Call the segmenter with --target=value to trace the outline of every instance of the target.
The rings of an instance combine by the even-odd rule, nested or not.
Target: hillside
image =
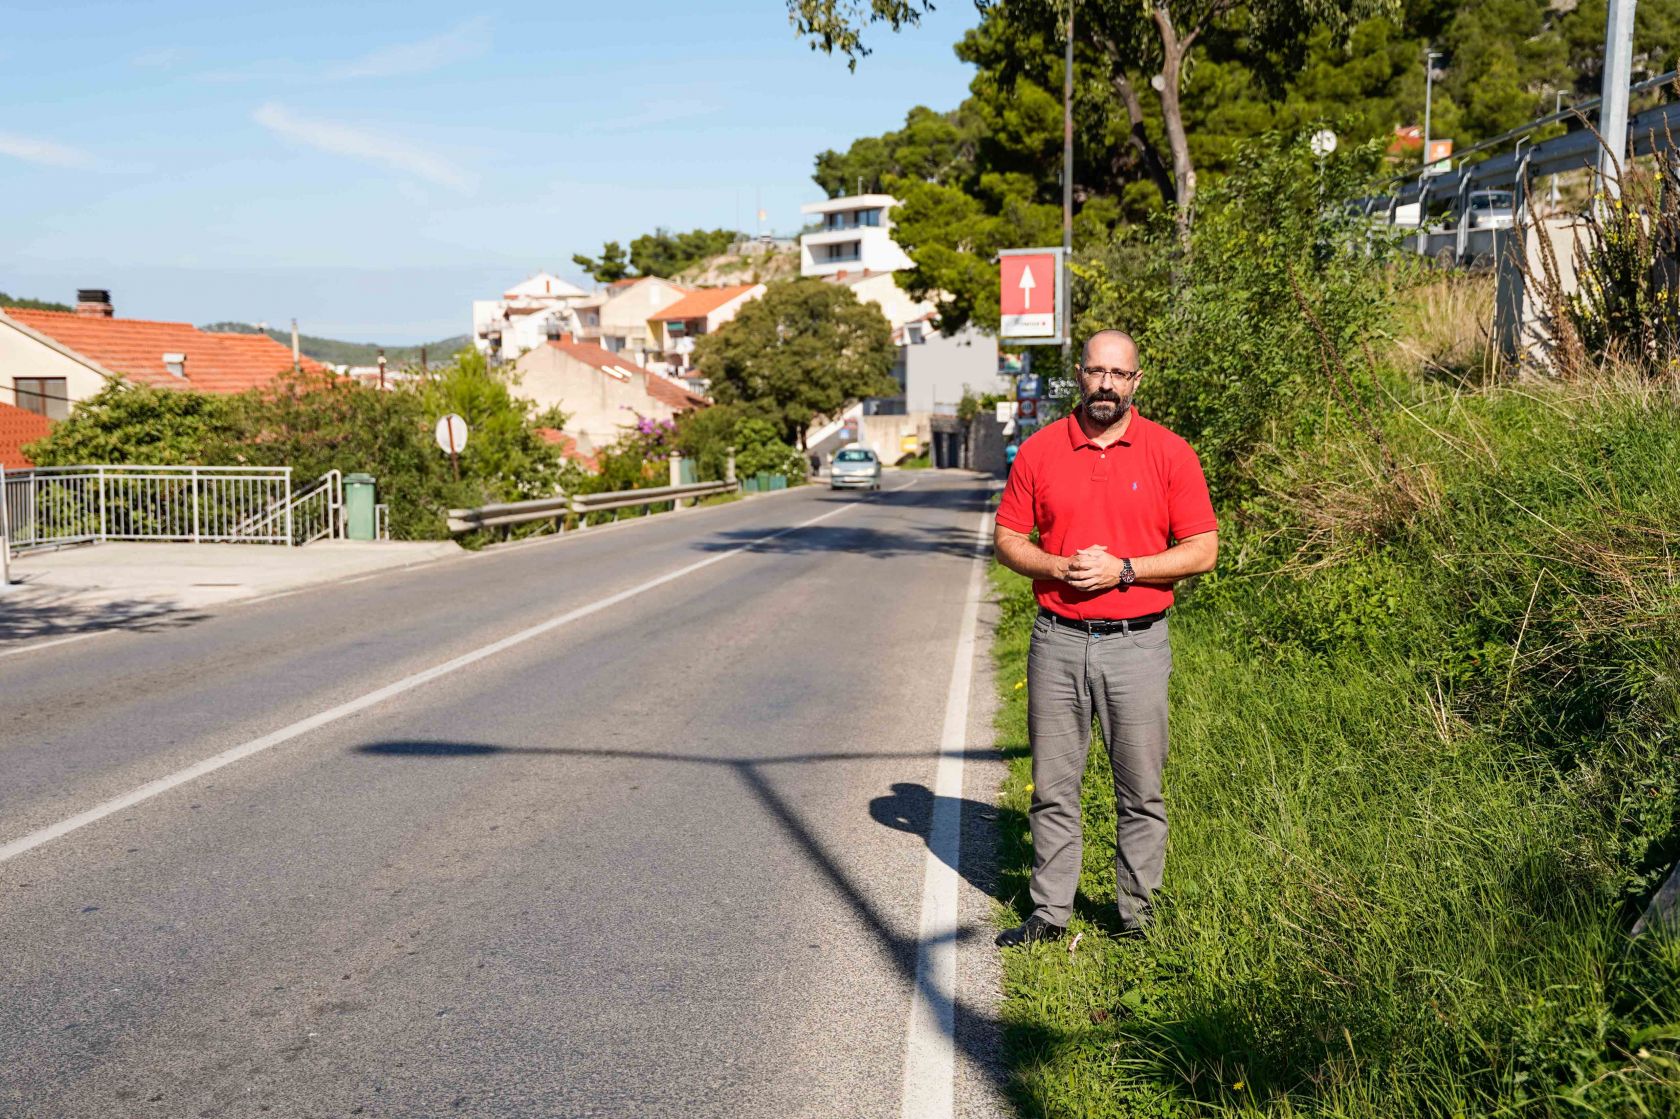
[[[684,286],[701,287],[763,282],[797,277],[799,273],[799,252],[795,249],[761,253],[736,254],[727,252],[713,256],[674,275],[673,281]]]
[[[73,307],[64,303],[11,296],[0,291],[0,307],[11,306],[27,309],[55,311],[73,311]]]
[[[380,347],[374,344],[343,341],[302,334],[299,338],[299,345],[303,354],[318,361],[335,365],[370,366],[375,364]],[[424,344],[429,364],[443,362],[470,343],[468,336],[460,335]],[[383,346],[388,364],[392,367],[419,363],[422,346]],[[241,333],[259,333],[259,328],[252,324],[235,322],[219,322],[201,326],[206,331]],[[271,328],[261,332],[289,347],[292,341],[289,332]]]

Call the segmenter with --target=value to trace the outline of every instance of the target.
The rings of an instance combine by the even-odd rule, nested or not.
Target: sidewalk
[[[160,624],[167,616],[178,622],[184,614],[225,603],[405,568],[463,553],[454,541],[382,542],[321,541],[298,549],[266,545],[107,543],[25,555],[12,560],[12,576],[19,584],[0,590],[0,643],[69,635],[92,630]]]

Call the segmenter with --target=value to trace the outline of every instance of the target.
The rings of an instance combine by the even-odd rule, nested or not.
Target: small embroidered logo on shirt
[[[1139,488],[1139,483],[1136,481],[1134,481],[1131,487],[1134,492]]]

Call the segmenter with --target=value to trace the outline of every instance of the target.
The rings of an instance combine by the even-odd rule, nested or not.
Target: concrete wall
[[[1010,380],[998,373],[998,346],[995,338],[969,327],[949,339],[930,327],[924,333],[924,341],[919,344],[907,344],[901,348],[906,409],[910,413],[954,414],[966,388],[977,394],[1010,391]]]
[[[80,401],[94,395],[109,383],[104,376],[31,336],[11,322],[0,318],[0,387],[0,401],[16,405],[15,382],[17,378],[62,378],[66,381],[64,394],[74,401]]]
[[[579,450],[591,454],[610,444],[635,425],[638,415],[661,420],[674,418],[675,411],[646,392],[646,374],[633,370],[630,381],[622,381],[552,346],[544,345],[523,355],[513,365],[519,379],[514,391],[517,396],[534,401],[541,408],[558,406],[569,415],[564,431],[578,440]]]

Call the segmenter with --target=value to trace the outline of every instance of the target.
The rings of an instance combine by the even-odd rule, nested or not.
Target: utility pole
[[[299,336],[296,317],[291,319],[291,339],[293,368],[294,374],[301,369]]]
[[[427,378],[429,374],[427,356],[427,348],[424,344],[420,347],[419,356],[419,361],[422,378]]]
[[[377,352],[377,361],[379,381],[379,388],[382,390],[386,389],[386,368],[387,360],[383,349],[381,346]]]
[[[1610,0],[1608,4],[1599,129],[1603,144],[1599,155],[1599,188],[1608,200],[1620,199],[1621,194],[1620,175],[1625,162],[1634,24],[1636,0]]]
[[[1069,0],[1064,69],[1064,116],[1063,193],[1063,289],[1058,295],[1061,302],[1063,322],[1063,335],[1062,354],[1064,376],[1071,368],[1071,278],[1073,175],[1073,117],[1075,0]]]
[[[1432,116],[1432,90],[1434,63],[1437,58],[1442,57],[1442,52],[1430,50],[1426,52],[1426,99],[1423,142],[1424,175],[1428,175],[1431,162]],[[1421,212],[1419,216],[1421,227],[1423,216]]]

